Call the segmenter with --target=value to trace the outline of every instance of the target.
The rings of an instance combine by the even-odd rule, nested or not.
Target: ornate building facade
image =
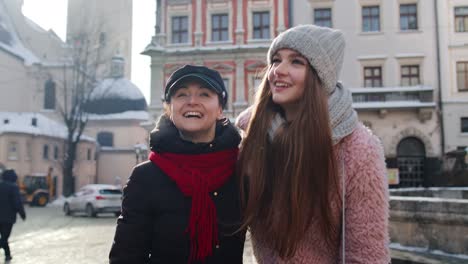
[[[151,57],[151,101],[149,109],[154,119],[161,113],[163,105],[161,100],[164,88],[165,82],[173,71],[185,64],[203,65],[217,70],[221,73],[230,96],[225,114],[229,118],[235,117],[251,103],[253,94],[262,76],[261,72],[266,66],[266,55],[271,39],[289,26],[289,0],[283,0],[157,0],[155,34],[152,40],[143,53]]]

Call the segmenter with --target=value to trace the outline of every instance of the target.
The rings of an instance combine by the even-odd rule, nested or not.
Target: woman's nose
[[[284,62],[281,62],[277,64],[274,69],[274,73],[277,75],[285,75],[287,71],[287,68]]]
[[[188,99],[188,103],[193,104],[194,104],[198,103],[198,99],[196,95],[189,95]]]

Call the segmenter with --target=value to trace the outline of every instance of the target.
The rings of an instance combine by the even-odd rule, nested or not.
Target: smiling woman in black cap
[[[165,112],[159,119],[155,129],[151,132],[150,141],[151,152],[148,160],[135,167],[125,187],[122,205],[122,214],[118,219],[116,232],[110,255],[110,264],[128,263],[141,263],[211,263],[236,264],[242,262],[245,233],[237,231],[241,221],[237,181],[233,175],[240,139],[238,131],[223,115],[222,111],[227,102],[228,95],[219,72],[200,66],[186,65],[173,73],[166,84],[164,96]]]

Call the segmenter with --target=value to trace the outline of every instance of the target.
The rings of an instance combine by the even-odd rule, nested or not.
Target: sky
[[[151,38],[154,34],[155,16],[155,0],[139,0],[133,1],[133,5],[132,60],[131,80],[141,91],[149,104],[150,92],[150,57],[140,54],[150,42]],[[67,0],[24,0],[23,10],[23,14],[35,22],[46,30],[52,29],[62,40],[65,40],[66,30]]]

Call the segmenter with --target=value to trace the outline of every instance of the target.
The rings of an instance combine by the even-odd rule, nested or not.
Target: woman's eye
[[[272,64],[279,63],[282,61],[278,58],[275,58],[275,56],[272,60]]]
[[[176,94],[176,97],[182,97],[186,96],[186,93],[180,93]]]
[[[303,60],[299,59],[293,59],[292,62],[294,64],[304,65],[305,64]]]

